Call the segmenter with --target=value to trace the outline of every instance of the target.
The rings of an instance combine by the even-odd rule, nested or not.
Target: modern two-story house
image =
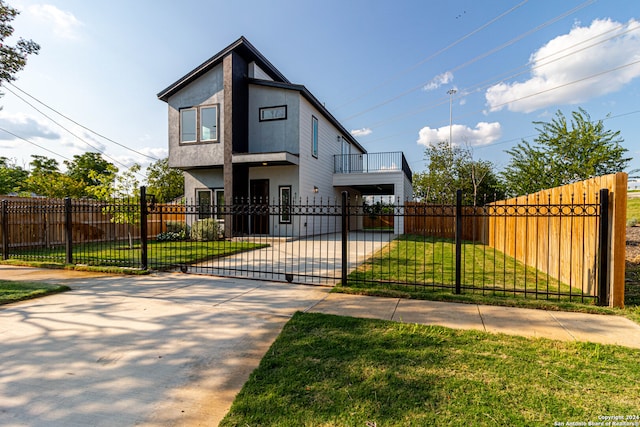
[[[240,200],[251,203],[291,204],[298,200],[314,200],[336,198],[345,190],[352,195],[393,195],[400,201],[412,196],[411,171],[402,153],[384,153],[370,154],[304,86],[293,84],[252,45],[242,37],[158,93],[158,98],[168,104],[169,166],[185,171],[185,196],[196,200],[199,206],[216,206]],[[265,216],[248,224],[250,233],[278,235],[283,219]],[[225,223],[225,233],[230,237],[237,225],[229,226],[229,218],[220,217]],[[299,233],[313,233],[318,230],[309,229]]]

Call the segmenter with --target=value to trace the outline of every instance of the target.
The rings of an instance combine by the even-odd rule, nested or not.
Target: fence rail
[[[2,252],[4,260],[11,258],[206,273],[227,276],[361,287],[378,286],[396,289],[443,290],[459,293],[492,293],[506,296],[585,301],[620,306],[624,298],[624,264],[622,268],[622,287],[616,282],[620,267],[618,256],[620,226],[616,222],[624,208],[614,206],[619,203],[620,191],[616,185],[611,190],[601,181],[580,184],[580,193],[563,188],[525,197],[478,206],[464,206],[459,192],[456,204],[430,204],[414,202],[374,207],[357,197],[304,203],[246,200],[231,205],[203,207],[198,204],[167,205],[125,200],[103,203],[92,201],[31,199],[2,201]],[[233,218],[233,236],[225,239],[225,220]],[[614,176],[610,182],[621,184]]]

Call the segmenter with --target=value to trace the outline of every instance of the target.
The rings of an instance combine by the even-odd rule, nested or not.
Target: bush
[[[182,230],[178,232],[168,231],[163,233],[159,233],[156,237],[157,241],[178,241],[185,240],[189,237],[188,236],[185,229]]]
[[[215,219],[211,218],[199,220],[195,223],[194,223],[191,229],[191,239],[198,241],[204,241],[219,240],[222,236],[222,229],[219,223]]]
[[[169,221],[169,220],[165,222],[167,233],[171,232],[175,233],[179,233],[183,231],[188,235],[189,229],[188,224],[187,226],[186,222],[180,221]]]
[[[626,225],[628,227],[633,227],[638,225],[639,224],[639,220],[636,218],[630,218],[632,219],[628,219]]]

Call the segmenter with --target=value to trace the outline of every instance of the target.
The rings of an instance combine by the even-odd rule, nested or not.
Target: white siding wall
[[[264,80],[272,81],[274,80],[270,77],[269,77],[267,73],[262,70],[255,62],[251,62],[249,65],[249,77],[252,78]]]
[[[343,134],[318,112],[307,100],[300,96],[300,196],[304,199],[315,200],[317,204],[340,203],[340,190],[333,187],[334,155],[341,154],[341,141],[337,138]],[[339,220],[337,226],[333,218],[320,220],[320,216],[315,220],[310,220],[307,225],[308,233],[327,233],[339,231]],[[318,119],[318,158],[312,156],[312,115]],[[318,187],[318,192],[314,194],[314,187]]]
[[[265,167],[254,167],[249,170],[249,179],[269,179],[269,195],[270,203],[276,205],[279,203],[279,192],[280,186],[291,186],[293,205],[300,203],[298,195],[299,189],[298,174],[299,170],[298,166],[267,166]],[[304,225],[299,223],[299,217],[293,216],[292,224],[288,225],[284,224],[280,224],[279,219],[275,216],[270,216],[270,222],[269,226],[270,234],[274,236],[292,236],[305,235],[305,230]]]

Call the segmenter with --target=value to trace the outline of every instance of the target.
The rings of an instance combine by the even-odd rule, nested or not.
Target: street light
[[[458,92],[457,91],[456,89],[451,89],[447,91],[447,95],[448,93],[450,97],[450,133],[449,142],[450,148],[452,145],[452,101],[453,95]]]

